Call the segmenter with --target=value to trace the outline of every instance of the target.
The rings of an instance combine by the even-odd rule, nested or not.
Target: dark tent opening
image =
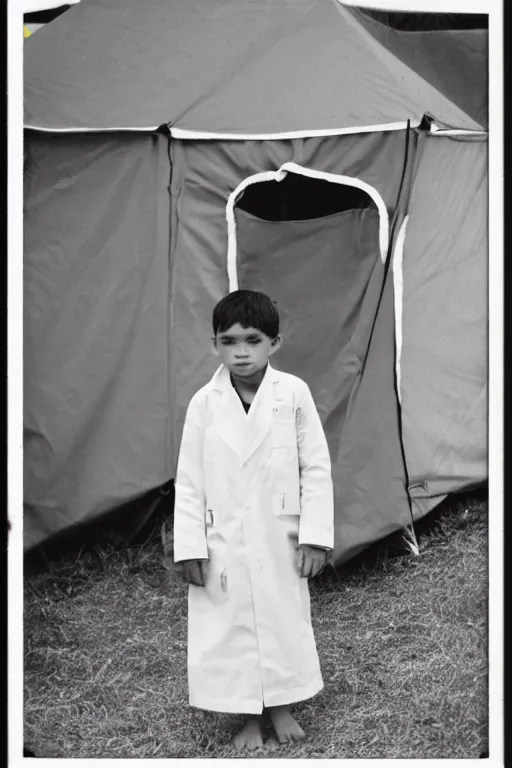
[[[397,30],[408,31],[425,31],[448,30],[452,31],[463,30],[477,30],[488,29],[488,14],[482,14],[425,13],[393,12],[363,8],[358,8],[358,12]]]
[[[24,19],[25,23],[46,24],[52,21],[61,15],[69,9],[72,6],[68,4],[64,4],[54,8],[50,8],[42,10],[29,12],[24,14]]]
[[[367,193],[359,188],[308,177],[289,172],[282,181],[256,183],[249,186],[237,203],[237,207],[246,212],[266,221],[295,221],[315,219],[354,209],[367,208],[371,201]]]

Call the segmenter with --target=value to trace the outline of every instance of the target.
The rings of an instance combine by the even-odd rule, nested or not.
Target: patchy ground
[[[294,709],[309,738],[299,746],[259,750],[252,757],[301,758],[478,758],[487,748],[487,502],[478,495],[454,499],[420,523],[420,556],[396,555],[384,541],[336,572],[325,574],[311,586],[315,631],[325,682],[324,692]],[[52,563],[48,569],[27,572],[25,582],[25,742],[41,757],[70,758],[231,758],[240,756],[229,743],[240,722],[238,717],[199,712],[188,707],[186,680],[186,590],[163,569],[161,545],[156,537],[141,547],[120,552],[90,551]]]

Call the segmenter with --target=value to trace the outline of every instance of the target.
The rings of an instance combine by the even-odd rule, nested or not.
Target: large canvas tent
[[[248,287],[268,291],[281,308],[285,342],[274,363],[309,382],[330,444],[336,499],[336,562],[343,562],[363,547],[423,516],[446,495],[486,480],[487,278],[486,30],[406,31],[393,28],[335,0],[195,0],[84,0],[25,42],[25,112],[24,375],[25,545],[29,549],[58,533],[134,501],[173,478],[187,401],[218,366],[210,344],[211,307],[230,289]]]

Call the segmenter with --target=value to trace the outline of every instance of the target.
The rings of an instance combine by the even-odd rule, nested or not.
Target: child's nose
[[[235,353],[236,357],[240,358],[248,356],[247,355],[247,348],[246,346],[242,344],[236,348]]]

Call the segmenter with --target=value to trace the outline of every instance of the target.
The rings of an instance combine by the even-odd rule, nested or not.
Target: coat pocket
[[[300,478],[297,449],[292,447],[273,447],[271,456],[272,474],[272,505],[274,514],[278,516],[300,515]]]
[[[226,543],[221,531],[217,525],[215,510],[207,509],[207,522],[206,533],[208,549],[208,561],[205,588],[204,588],[212,603],[216,605],[221,605],[228,601],[228,579]]]
[[[272,423],[272,437],[271,460],[273,493],[272,498],[273,513],[277,516],[300,516],[300,484],[297,439],[295,417],[293,406],[283,405],[274,409]]]
[[[296,489],[291,487],[286,491],[274,490],[272,496],[272,504],[273,514],[278,517],[300,517],[300,496],[298,486],[298,484]]]
[[[215,605],[224,605],[229,599],[229,594],[228,575],[226,566],[221,562],[217,562],[216,557],[210,557],[207,569],[206,583],[204,588],[211,602]]]
[[[273,409],[272,420],[272,447],[289,447],[296,446],[297,441],[295,415],[293,406],[283,404]]]

